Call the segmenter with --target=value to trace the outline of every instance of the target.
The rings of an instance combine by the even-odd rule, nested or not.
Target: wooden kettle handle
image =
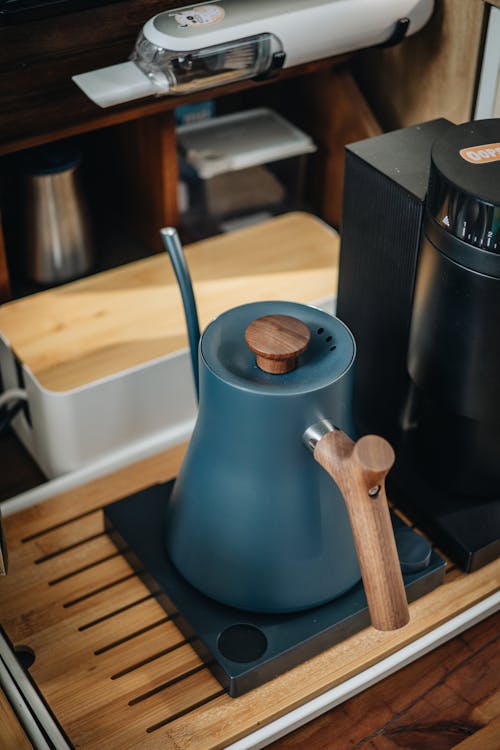
[[[373,435],[364,436],[356,443],[339,429],[327,433],[318,441],[314,450],[314,458],[333,478],[344,496],[349,516],[368,605],[373,626],[380,630],[393,630],[408,624],[409,612],[385,490],[385,477],[395,461],[392,447],[383,438]]]

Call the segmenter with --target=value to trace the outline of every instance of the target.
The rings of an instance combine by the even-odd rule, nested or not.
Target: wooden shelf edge
[[[248,80],[203,91],[186,96],[168,96],[146,101],[140,104],[124,105],[113,108],[110,112],[100,109],[95,105],[95,113],[82,121],[73,123],[13,139],[5,139],[0,144],[0,157],[60,139],[71,137],[103,128],[174,110],[178,106],[224,96],[273,84],[288,78],[309,75],[336,66],[344,64],[353,57],[349,53],[331,58],[327,58],[302,65],[284,69],[275,77],[260,81]],[[52,96],[65,94],[65,92],[51,92]],[[68,85],[66,92],[73,93]]]

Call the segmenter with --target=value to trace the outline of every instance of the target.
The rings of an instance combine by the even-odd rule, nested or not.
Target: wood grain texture
[[[32,746],[17,718],[6,696],[0,687],[0,750],[32,750]]]
[[[351,68],[346,65],[334,69],[322,71],[309,80],[302,79],[297,81],[296,90],[297,111],[295,115],[297,121],[313,138],[318,147],[318,152],[314,161],[314,182],[316,198],[321,216],[333,226],[339,227],[341,222],[344,172],[344,149],[347,144],[378,135],[382,132],[381,128],[353,76]]]
[[[0,131],[0,152],[9,152],[97,127],[127,119],[128,108],[113,112],[111,116],[89,100],[70,79],[73,75],[123,61],[129,57],[139,30],[148,18],[156,13],[183,4],[170,0],[124,0],[120,2],[20,24],[0,26],[0,105],[2,112]]]
[[[335,430],[323,436],[318,442],[314,451],[315,460],[332,476],[341,491],[346,503],[370,614],[372,625],[381,631],[394,630],[405,626],[409,619],[408,605],[385,491],[385,478],[394,463],[395,456],[391,446],[382,438],[372,435],[364,436],[356,443],[340,430]]]
[[[457,124],[471,119],[485,5],[483,0],[436,0],[434,13],[429,22],[421,31],[391,48],[367,50],[357,58],[356,73],[369,103],[384,129],[389,130],[443,117]]]
[[[325,714],[317,720],[269,746],[271,750],[345,750],[352,747],[358,750],[458,750],[498,750],[500,734],[500,695],[498,677],[500,666],[499,634],[500,630],[500,615],[498,613],[340,706]]]
[[[6,250],[3,229],[1,211],[0,214],[0,304],[10,298],[11,290],[9,272],[7,262]]]
[[[85,384],[136,365],[179,350],[188,345],[180,293],[167,255],[163,253],[122,267],[6,304],[0,308],[0,328],[21,361],[27,365],[42,385],[50,390],[62,391]],[[307,303],[334,295],[336,291],[339,247],[338,235],[323,223],[309,214],[294,212],[273,219],[260,225],[195,243],[186,248],[186,256],[192,274],[202,327],[221,312],[240,303],[270,299],[283,299]]]
[[[411,622],[401,630],[385,633],[370,627],[261,687],[235,700],[224,694],[156,600],[117,552],[103,531],[102,506],[126,494],[176,474],[185,450],[183,445],[4,519],[11,555],[11,573],[0,581],[0,618],[12,643],[33,648],[36,656],[31,674],[76,748],[126,750],[209,750],[220,749],[371,665],[490,594],[500,583],[500,560],[468,576],[455,571],[440,588],[411,605]],[[322,745],[300,744],[295,747],[346,749],[363,737],[370,705],[361,703],[349,719],[351,736],[346,725],[336,721],[331,739]],[[395,719],[394,748],[398,747],[397,707],[406,708],[397,674],[393,677],[392,704],[382,705],[382,716]],[[481,703],[481,727],[495,710],[493,697]],[[438,696],[431,717],[432,721],[445,697]],[[424,682],[429,679],[429,666],[417,673]],[[446,665],[441,655],[432,662],[445,671]],[[407,745],[414,750],[434,745]],[[352,739],[334,744],[337,737]]]
[[[297,367],[297,357],[305,351],[310,341],[311,333],[308,327],[301,321],[290,316],[282,315],[268,315],[255,320],[247,326],[245,333],[245,341],[250,350],[255,353],[257,366],[264,371],[274,374],[288,373]]]
[[[150,251],[159,251],[162,246],[158,228],[168,225],[179,226],[179,216],[177,201],[178,165],[174,112],[170,111],[124,123],[118,130],[122,156],[120,163],[123,180],[128,187],[125,204],[133,230],[143,246]]]

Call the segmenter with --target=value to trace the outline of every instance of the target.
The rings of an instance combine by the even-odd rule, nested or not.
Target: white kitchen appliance
[[[106,107],[152,95],[184,94],[245,79],[271,75],[274,70],[293,66],[375,45],[392,43],[421,29],[431,16],[435,0],[251,0],[217,0],[161,12],[147,21],[139,35],[130,61],[74,76],[73,81],[99,106]]]

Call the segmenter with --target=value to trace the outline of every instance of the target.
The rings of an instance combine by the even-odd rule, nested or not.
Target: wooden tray
[[[15,713],[4,692],[0,689],[0,725],[1,729],[0,740],[0,747],[4,750],[32,750],[32,746],[17,718]]]
[[[174,750],[213,750],[225,747],[374,664],[487,597],[499,587],[500,559],[469,576],[449,565],[444,585],[411,605],[411,623],[393,634],[367,629],[265,685],[235,700],[228,697],[127,563],[104,532],[101,506],[157,481],[165,481],[176,474],[185,448],[178,447],[4,519],[10,555],[10,574],[0,582],[0,620],[13,645],[32,648],[36,659],[29,672],[75,748],[123,750],[127,748]]]

